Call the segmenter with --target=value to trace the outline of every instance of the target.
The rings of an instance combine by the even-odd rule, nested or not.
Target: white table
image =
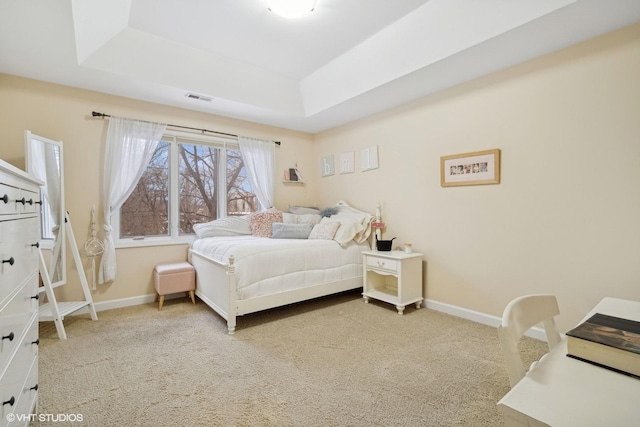
[[[504,415],[507,426],[550,426],[557,427],[566,426],[623,427],[640,425],[640,379],[628,376],[567,357],[567,347],[566,336],[563,340],[497,403],[498,410]],[[582,321],[596,313],[600,313],[640,321],[640,302],[605,297]]]

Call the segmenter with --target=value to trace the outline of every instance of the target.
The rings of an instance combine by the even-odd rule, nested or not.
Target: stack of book
[[[568,356],[632,376],[640,377],[640,322],[597,313],[580,325],[566,333],[567,339]]]

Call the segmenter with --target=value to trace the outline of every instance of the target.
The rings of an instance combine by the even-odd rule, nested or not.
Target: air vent
[[[204,96],[191,93],[188,93],[184,95],[190,99],[197,100],[205,102],[212,102],[212,98]]]

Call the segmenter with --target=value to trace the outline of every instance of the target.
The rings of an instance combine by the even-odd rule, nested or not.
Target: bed
[[[189,249],[189,260],[196,270],[196,295],[226,321],[229,334],[235,333],[238,316],[362,287],[362,251],[370,249],[371,215],[353,208],[341,201],[326,214],[315,213],[313,209],[304,211],[290,207],[288,213],[272,209],[240,218],[228,217],[194,227],[199,237]]]

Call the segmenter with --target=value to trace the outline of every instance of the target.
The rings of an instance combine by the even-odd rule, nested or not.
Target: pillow
[[[272,223],[277,222],[282,222],[282,212],[274,208],[267,209],[269,210],[253,213],[249,215],[249,223],[251,231],[251,234],[257,237],[271,237],[272,229]]]
[[[351,217],[340,217],[340,215],[335,215],[329,218],[323,218],[320,224],[338,224],[333,240],[336,240],[341,246],[345,246],[349,242],[353,240],[357,235],[363,231],[364,226],[358,219]]]
[[[230,216],[230,217],[221,218],[210,222],[194,224],[193,227],[194,231],[199,238],[222,236],[247,235],[251,235],[251,231],[249,223],[245,217],[234,217]]]
[[[314,225],[320,222],[322,218],[319,214],[300,214],[284,213],[283,211],[283,223],[296,224],[309,224]]]
[[[282,239],[307,239],[313,228],[313,224],[291,224],[274,222],[272,225],[272,233],[271,238]]]
[[[312,230],[308,238],[311,239],[316,239],[331,240],[335,235],[337,230],[340,225],[338,222],[332,222],[322,223],[314,225]]]
[[[289,207],[288,212],[294,214],[319,214],[320,210],[316,207],[309,207],[295,206],[289,205]]]
[[[320,213],[319,213],[321,217],[329,217],[338,213],[339,211],[340,210],[336,207],[328,207],[320,211]]]

